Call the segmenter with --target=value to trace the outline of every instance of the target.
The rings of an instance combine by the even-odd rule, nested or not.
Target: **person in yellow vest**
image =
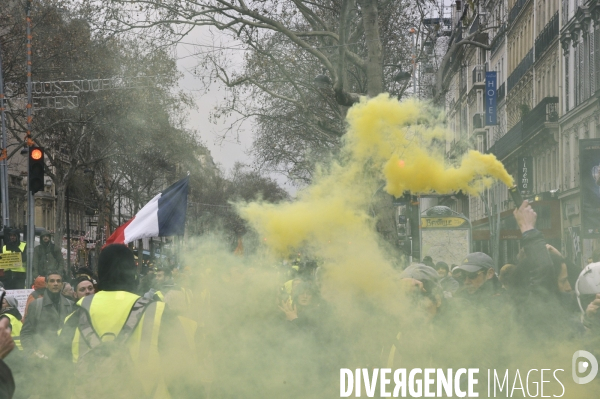
[[[73,363],[73,384],[83,383],[72,388],[76,398],[83,397],[92,392],[99,397],[124,398],[143,398],[162,399],[195,397],[200,387],[195,364],[196,351],[194,341],[196,330],[195,322],[172,315],[163,302],[141,297],[134,293],[139,287],[134,256],[129,247],[119,244],[111,244],[103,249],[98,260],[98,292],[79,299],[72,314],[68,317],[60,334],[59,353],[68,353]]]
[[[20,336],[22,325],[22,316],[18,308],[18,303],[17,299],[11,296],[5,296],[2,302],[2,306],[0,314],[0,319],[4,317],[9,319],[11,331],[11,335],[14,341],[17,348],[22,351],[22,348],[20,340]]]
[[[26,243],[20,241],[20,235],[19,230],[13,229],[8,232],[8,239],[2,249],[2,253],[11,253],[18,252],[22,253],[22,259],[23,265],[22,267],[4,271],[5,275],[3,281],[6,289],[21,289],[25,288],[26,272]]]

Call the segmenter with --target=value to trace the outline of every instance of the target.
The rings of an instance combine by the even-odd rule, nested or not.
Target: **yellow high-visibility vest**
[[[11,270],[14,272],[19,272],[26,273],[26,266],[19,268],[8,269]],[[19,248],[23,254],[25,252],[26,244],[25,242],[21,242],[19,246]],[[2,249],[2,252],[5,253],[11,253],[14,251],[8,251],[6,245],[4,245]]]
[[[131,357],[137,369],[136,375],[145,377],[140,380],[148,396],[153,392],[152,398],[170,398],[164,379],[161,375],[158,347],[158,339],[162,317],[165,307],[164,302],[154,302],[147,306],[137,326],[125,344],[129,349]],[[123,291],[101,291],[93,295],[81,299],[76,303],[87,310],[90,316],[92,326],[98,335],[104,341],[113,340],[120,332],[127,319],[134,304],[141,296]],[[72,343],[72,359],[75,363],[90,350],[88,346],[82,338],[80,341],[80,331],[77,327]],[[71,317],[71,314],[64,323]]]
[[[20,337],[20,333],[23,325],[21,321],[17,319],[14,315],[7,313],[5,313],[1,316],[5,316],[9,318],[12,330],[11,331],[11,337],[12,337],[15,344],[19,350],[23,350],[21,344]]]

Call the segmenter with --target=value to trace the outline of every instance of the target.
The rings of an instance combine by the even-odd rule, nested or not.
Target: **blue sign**
[[[485,110],[486,120],[485,125],[488,126],[494,125],[498,125],[497,118],[497,75],[496,71],[486,71],[485,92]]]

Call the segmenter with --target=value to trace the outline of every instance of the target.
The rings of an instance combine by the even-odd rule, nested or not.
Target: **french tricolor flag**
[[[184,178],[157,195],[149,202],[130,220],[117,228],[107,240],[105,245],[114,244],[126,244],[135,240],[148,237],[153,237],[183,235],[185,226],[189,180],[189,175]]]

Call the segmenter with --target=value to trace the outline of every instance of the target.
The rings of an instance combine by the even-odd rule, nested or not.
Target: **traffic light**
[[[33,194],[44,189],[44,152],[42,148],[36,147],[30,147],[29,152],[29,174],[28,178],[29,184],[29,189]]]

